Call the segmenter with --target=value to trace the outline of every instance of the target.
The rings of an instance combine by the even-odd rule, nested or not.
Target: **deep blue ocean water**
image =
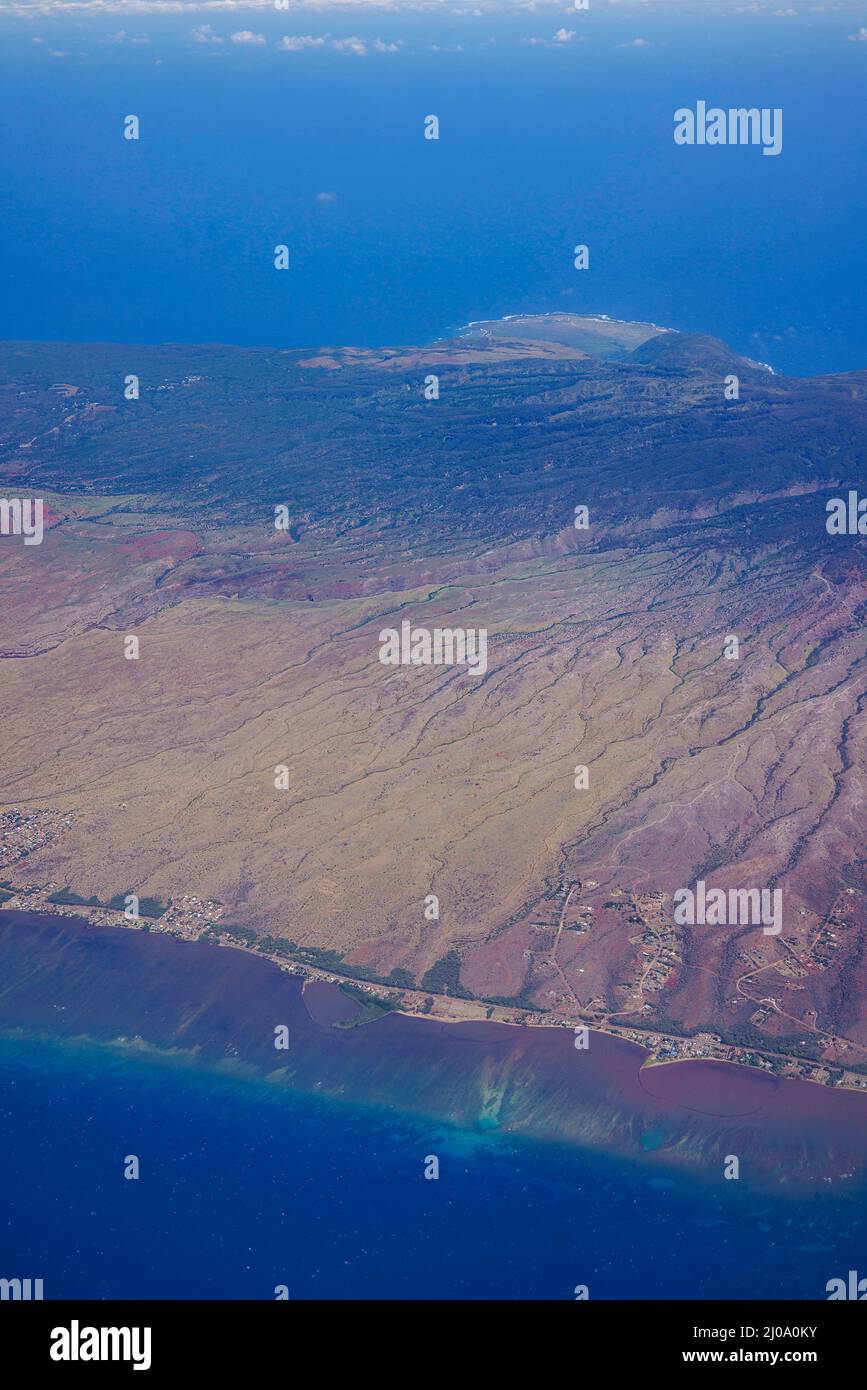
[[[468,1133],[412,1118],[277,1091],[272,1087],[188,1067],[130,1058],[103,1048],[0,1039],[0,1275],[45,1279],[45,1297],[273,1298],[276,1285],[286,1284],[291,1298],[573,1298],[576,1284],[588,1284],[591,1298],[824,1298],[827,1280],[863,1263],[866,1213],[854,1194],[771,1199],[741,1181],[710,1183],[562,1147]],[[134,1153],[141,1163],[138,1181],[123,1178],[124,1159]],[[429,1154],[440,1158],[440,1178],[422,1177]]]
[[[512,16],[390,13],[205,11],[153,19],[143,15],[24,20],[0,15],[0,176],[5,198],[0,238],[0,337],[148,342],[207,341],[281,346],[420,342],[473,319],[526,311],[586,311],[715,334],[780,369],[800,374],[867,367],[863,272],[867,221],[867,50],[855,11],[750,12],[750,7],[610,6],[595,1],[588,13],[570,15],[568,5]],[[773,159],[756,148],[676,148],[673,139],[673,110],[701,99],[717,105],[783,108],[783,152]],[[300,34],[329,40],[297,54],[279,51],[281,37]],[[442,120],[439,143],[422,139],[422,119],[433,112]],[[142,120],[139,143],[122,139],[122,119],[132,112]],[[591,270],[575,271],[571,253],[578,242],[591,246]],[[368,45],[365,57],[330,46],[351,35]],[[273,270],[273,247],[290,247],[291,270]],[[206,20],[219,42],[197,42],[191,32]],[[232,43],[231,35],[247,28],[265,43]],[[577,35],[568,43],[551,42],[561,26]],[[376,38],[400,51],[375,52]]]

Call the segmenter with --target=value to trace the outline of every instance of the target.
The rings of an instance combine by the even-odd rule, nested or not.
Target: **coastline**
[[[852,1093],[770,1076],[756,1069],[696,1061],[693,1067],[647,1066],[647,1050],[610,1034],[591,1032],[589,1049],[578,1051],[568,1030],[547,1026],[526,1027],[485,1020],[440,1020],[393,1012],[354,1028],[318,1022],[305,999],[305,979],[248,951],[179,942],[163,934],[88,925],[79,919],[1,910],[0,915],[0,967],[5,984],[0,1005],[2,1031],[89,1041],[147,1056],[149,1052],[339,1100],[390,1108],[479,1133],[491,1131],[568,1144],[717,1179],[727,1154],[738,1153],[756,1185],[795,1192],[841,1184],[856,1187],[864,1176],[867,1106]],[[334,985],[318,980],[314,987],[327,1007],[331,997],[345,1017],[348,997]],[[275,1052],[276,1027],[288,1029],[289,1049]]]
[[[154,932],[187,942],[203,941],[266,961],[287,972],[365,994],[376,1008],[408,1017],[430,1017],[442,1022],[492,1021],[521,1027],[573,1029],[579,1026],[633,1043],[649,1054],[645,1066],[684,1061],[717,1061],[836,1089],[867,1093],[867,1074],[831,1069],[758,1044],[743,1046],[725,1042],[709,1028],[697,1035],[669,1033],[661,1029],[612,1022],[612,1017],[576,1012],[573,1018],[554,1017],[516,1004],[491,1004],[483,998],[450,995],[396,984],[357,974],[343,974],[338,966],[316,964],[301,948],[294,954],[288,949],[267,948],[267,939],[250,932],[239,939],[239,929],[221,922],[222,906],[184,898],[164,909],[161,916],[128,922],[119,908],[80,899],[75,902],[54,901],[46,895],[52,887],[16,889],[0,883],[0,910],[22,911],[145,933]],[[685,1048],[684,1054],[662,1055],[662,1048]]]
[[[519,314],[506,314],[498,318],[468,321],[457,330],[457,336],[462,336],[468,329],[483,328],[488,324],[521,321],[529,319],[560,318],[578,318],[603,323],[648,327],[660,333],[675,333],[681,331],[672,328],[656,324],[648,320],[625,320],[607,314],[587,313],[577,314],[574,310],[549,310],[537,313],[526,312]]]

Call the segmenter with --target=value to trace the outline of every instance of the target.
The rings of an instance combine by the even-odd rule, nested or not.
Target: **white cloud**
[[[230,36],[232,43],[240,45],[266,45],[266,39],[264,35],[255,33],[249,30],[242,30],[234,33]]]
[[[576,41],[583,42],[585,36],[579,36],[575,30],[560,28],[550,40],[540,37],[533,37],[522,40],[526,45],[547,47],[562,46]],[[496,42],[492,38],[489,42]]]
[[[337,51],[349,53],[359,56],[366,56],[368,51],[366,41],[355,36],[351,36],[344,39],[332,41],[331,47]]]
[[[628,42],[619,45],[619,47],[624,48],[639,49],[649,46],[649,42],[645,39],[641,37],[636,37],[636,38]]]
[[[367,56],[371,50],[383,54],[391,54],[398,53],[404,44],[402,40],[388,42],[378,39],[370,41],[354,36],[342,38],[332,38],[330,34],[316,36],[308,35],[283,36],[279,46],[282,51],[295,53],[327,47],[338,53],[345,53],[356,56]]]
[[[29,0],[25,3],[11,3],[7,0],[0,0],[0,12],[31,19],[38,15],[113,14],[165,15],[176,14],[191,14],[204,11],[216,14],[255,10],[274,12],[274,0]],[[437,10],[442,0],[290,0],[290,10],[325,11],[332,9],[374,9],[395,11],[403,8],[411,10]]]
[[[861,26],[856,33],[857,34],[847,36],[847,41],[852,42],[867,42],[867,28]]]
[[[323,47],[327,40],[328,36],[320,37],[309,35],[301,35],[297,36],[284,36],[280,44],[281,50],[291,52],[299,52],[306,49]]]
[[[0,0],[0,11],[32,19],[36,15],[123,14],[151,15],[190,14],[204,12],[230,14],[241,11],[274,11],[274,0],[20,0]],[[309,12],[350,11],[371,13],[375,11],[437,13],[444,9],[444,0],[289,0],[288,12]],[[521,0],[486,0],[472,9],[466,4],[449,7],[449,13],[471,17],[490,16],[501,11],[563,9],[563,0],[542,0],[538,6],[528,6]]]
[[[192,36],[195,42],[202,44],[223,44],[223,39],[215,33],[211,25],[206,24],[199,26],[191,31]]]
[[[338,195],[333,192],[321,192],[316,195],[315,201],[319,204],[332,204],[338,201]]]

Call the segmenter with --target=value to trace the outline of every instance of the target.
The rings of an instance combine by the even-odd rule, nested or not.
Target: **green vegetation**
[[[388,977],[384,977],[368,967],[352,964],[344,960],[343,953],[332,949],[300,945],[293,941],[267,935],[257,938],[257,949],[266,954],[273,954],[296,960],[300,963],[369,983],[400,988],[415,988],[415,982],[409,972],[398,968],[392,971]]]
[[[421,988],[435,993],[448,994],[454,997],[469,999],[474,997],[471,993],[461,986],[459,981],[461,960],[458,950],[452,949],[437,961],[422,977]]]
[[[370,995],[356,986],[346,983],[340,983],[339,989],[360,1006],[360,1013],[348,1020],[338,1022],[334,1026],[340,1028],[354,1028],[377,1020],[392,1011],[398,1001],[393,997],[383,1000]]]
[[[114,896],[104,903],[98,897],[84,898],[67,886],[48,897],[47,901],[52,904],[86,906],[121,912],[125,910],[127,897],[132,895],[132,890]],[[140,915],[156,919],[160,918],[167,910],[167,905],[160,903],[156,898],[144,897],[139,899],[138,910]]]
[[[258,935],[254,930],[243,925],[231,924],[226,925],[219,923],[208,929],[209,933],[213,932],[219,937],[227,937],[248,946],[252,946],[258,942]]]
[[[820,1061],[822,1046],[815,1034],[809,1033],[793,1033],[773,1037],[748,1024],[733,1024],[723,1028],[713,1028],[709,1026],[699,1031],[715,1032],[725,1044],[734,1046],[781,1053],[798,1059]]]
[[[49,896],[47,900],[51,904],[90,906],[101,908],[107,906],[94,896],[87,900],[67,887]]]
[[[266,954],[273,954],[285,957],[291,957],[295,955],[298,949],[295,942],[272,937],[269,934],[258,938],[256,945],[257,950]]]
[[[167,904],[162,904],[157,899],[149,897],[139,898],[138,909],[140,915],[158,920],[167,910]],[[126,898],[132,894],[132,889],[126,892],[113,896],[105,906],[113,910],[124,911],[126,904]]]
[[[518,1008],[530,1012],[535,1012],[540,1013],[544,1011],[541,1007],[528,1001],[520,996],[512,996],[508,997],[498,996],[485,996],[485,1002],[501,1007],[508,1008]]]

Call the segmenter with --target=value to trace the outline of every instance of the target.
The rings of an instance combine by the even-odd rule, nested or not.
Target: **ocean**
[[[332,985],[319,981],[302,994],[300,979],[251,954],[38,913],[0,912],[0,974],[4,980],[0,1042],[0,1277],[42,1279],[46,1298],[273,1298],[281,1285],[292,1298],[570,1298],[584,1285],[592,1298],[824,1298],[827,1282],[863,1265],[865,1097],[717,1063],[690,1063],[640,1070],[644,1054],[627,1042],[595,1033],[589,1051],[577,1053],[568,1030],[440,1021],[395,1015],[349,1028],[332,1026],[356,1008]],[[289,1050],[274,1051],[275,1019],[288,1027]],[[738,1180],[723,1177],[730,1154],[739,1156]]]
[[[81,341],[223,343],[281,346],[425,343],[469,321],[525,312],[600,313],[720,336],[741,352],[796,375],[867,367],[867,317],[863,312],[867,44],[845,11],[736,9],[595,6],[571,17],[567,5],[512,14],[306,12],[149,16],[24,19],[1,13],[0,102],[4,132],[0,163],[6,205],[0,235],[0,337]],[[677,147],[673,111],[697,103],[783,109],[783,152],[768,158],[756,147]],[[590,246],[590,270],[575,271],[572,252],[578,243]],[[276,272],[272,254],[279,243],[288,247],[290,270]],[[127,114],[140,117],[140,140],[122,138]],[[439,141],[422,138],[429,113],[440,118]],[[304,42],[292,52],[280,47],[286,35]]]
[[[0,1187],[3,1199],[1,1275],[43,1278],[45,1298],[272,1299],[281,1284],[291,1299],[574,1298],[576,1285],[587,1285],[590,1298],[825,1298],[825,1283],[863,1262],[866,1213],[855,1193],[769,1198],[745,1184],[661,1176],[615,1158],[556,1145],[461,1130],[390,1112],[297,1094],[179,1064],[132,1059],[92,1045],[6,1038],[0,1042]],[[125,1159],[135,1153],[141,1166],[138,1180],[123,1178]],[[439,1178],[425,1179],[425,1160],[439,1157]]]

